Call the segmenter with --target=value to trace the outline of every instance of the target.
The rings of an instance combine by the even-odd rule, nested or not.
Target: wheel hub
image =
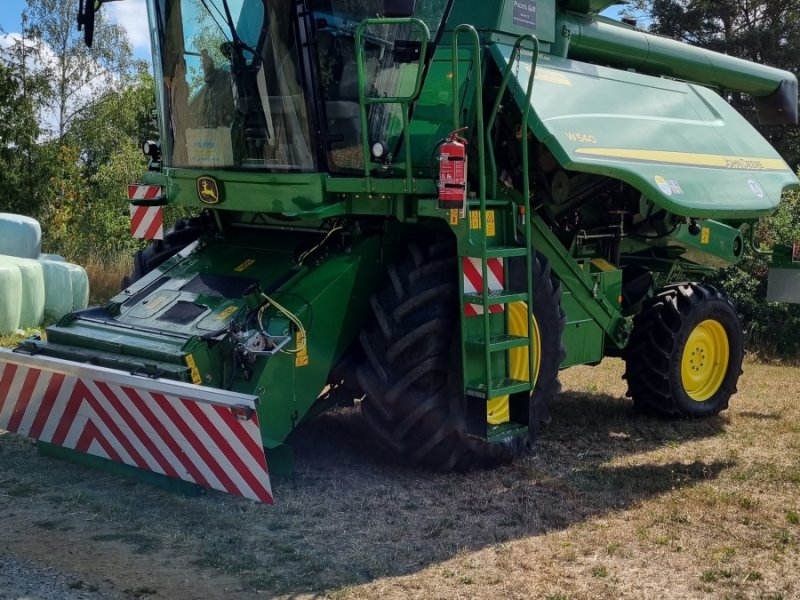
[[[688,396],[697,402],[704,402],[710,399],[720,388],[727,372],[730,354],[728,336],[722,324],[715,320],[709,319],[698,324],[689,336],[684,348],[681,367],[681,373],[683,386]]]

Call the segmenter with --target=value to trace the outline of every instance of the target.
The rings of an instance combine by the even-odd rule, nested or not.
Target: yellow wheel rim
[[[681,375],[683,387],[690,398],[698,402],[708,401],[721,387],[728,369],[730,354],[728,336],[722,324],[715,320],[707,320],[700,323],[691,333],[684,348],[681,366]]]
[[[540,331],[536,319],[530,315],[527,302],[517,302],[508,305],[508,334],[523,337],[528,337],[528,325],[529,321],[533,323],[534,371],[534,383],[538,378],[541,362],[541,342]],[[509,377],[519,380],[524,381],[529,379],[529,355],[528,348],[515,348],[508,351]],[[487,405],[487,422],[493,425],[498,425],[509,421],[510,417],[509,396],[503,396],[490,400]]]

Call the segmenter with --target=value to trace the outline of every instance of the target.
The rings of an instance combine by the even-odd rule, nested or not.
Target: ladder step
[[[506,304],[517,302],[528,302],[528,296],[527,292],[520,292],[505,290],[499,290],[495,291],[489,291],[487,306]],[[468,293],[463,296],[464,303],[484,306],[483,294],[477,293]]]
[[[520,336],[505,334],[495,335],[490,337],[488,348],[490,352],[497,352],[526,347],[530,344],[527,336]],[[466,340],[468,345],[477,348],[484,348],[484,337]]]
[[[476,396],[487,400],[520,392],[531,391],[531,382],[508,378],[502,378],[494,380],[490,383],[490,389],[488,395],[484,384],[480,384],[476,386],[472,386],[467,389],[467,395]]]
[[[524,435],[528,433],[528,426],[512,422],[504,423],[503,424],[489,427],[486,440],[490,443],[500,442],[512,437],[516,437]]]
[[[494,258],[525,257],[527,254],[527,249],[524,247],[514,246],[488,247],[484,255],[482,248],[468,248],[466,252],[465,256],[471,258]]]

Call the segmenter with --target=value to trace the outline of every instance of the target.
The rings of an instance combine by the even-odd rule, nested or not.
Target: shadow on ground
[[[13,493],[14,488],[63,514],[91,513],[96,527],[102,522],[107,534],[123,542],[128,534],[136,545],[163,558],[175,553],[189,556],[195,565],[235,575],[247,589],[288,595],[319,592],[412,573],[469,551],[562,529],[587,519],[629,507],[669,491],[715,479],[730,464],[723,462],[668,462],[650,459],[624,460],[659,448],[676,447],[721,433],[725,418],[698,421],[665,421],[633,414],[628,401],[606,395],[569,392],[561,395],[553,411],[552,423],[542,430],[533,454],[509,466],[461,475],[434,474],[393,464],[371,444],[357,409],[342,409],[323,415],[300,428],[290,441],[297,455],[296,473],[290,478],[273,478],[276,506],[270,507],[215,493],[202,498],[186,498],[36,455],[19,439],[0,436],[0,453],[7,461],[0,473],[0,492]],[[92,543],[104,544],[104,538],[95,536]]]
[[[494,470],[458,475],[431,474],[393,464],[371,445],[357,410],[343,410],[320,417],[297,432],[291,442],[297,453],[297,473],[292,479],[276,481],[275,491],[278,505],[270,519],[283,523],[302,543],[293,546],[297,558],[306,561],[314,576],[312,581],[272,581],[290,593],[364,583],[376,578],[405,575],[448,559],[462,551],[473,550],[566,527],[589,518],[628,507],[666,492],[716,478],[730,464],[722,462],[610,465],[614,459],[717,435],[723,429],[725,418],[691,422],[661,420],[635,414],[628,401],[606,395],[564,393],[554,409],[552,423],[542,430],[534,452],[520,462]]]

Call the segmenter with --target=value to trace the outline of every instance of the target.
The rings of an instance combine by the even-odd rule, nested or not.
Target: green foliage
[[[722,270],[708,280],[725,290],[736,304],[744,322],[749,349],[765,359],[787,359],[797,360],[800,356],[800,338],[797,334],[800,329],[800,304],[771,303],[766,301],[767,281],[769,265],[768,258],[751,252],[740,265]],[[776,245],[791,245],[795,240],[800,241],[800,192],[786,193],[783,201],[774,215],[761,221],[756,230],[756,246],[770,248]]]
[[[76,1],[30,0],[23,17],[23,32],[6,50],[0,50],[0,184],[5,193],[0,198],[0,211],[22,213],[36,218],[42,223],[44,252],[60,254],[77,263],[131,254],[142,244],[130,237],[126,185],[141,178],[147,164],[139,149],[143,139],[157,139],[153,80],[144,64],[134,62],[124,29],[104,21],[102,11],[98,16],[93,49],[86,48],[75,26]]]
[[[38,123],[38,113],[46,87],[44,78],[26,69],[26,62],[35,58],[34,49],[26,47],[24,38],[15,42],[5,49],[0,49],[0,189],[4,190],[0,204],[0,211],[11,212],[35,212],[44,200],[41,181],[47,178],[47,152],[37,143],[41,132]]]

